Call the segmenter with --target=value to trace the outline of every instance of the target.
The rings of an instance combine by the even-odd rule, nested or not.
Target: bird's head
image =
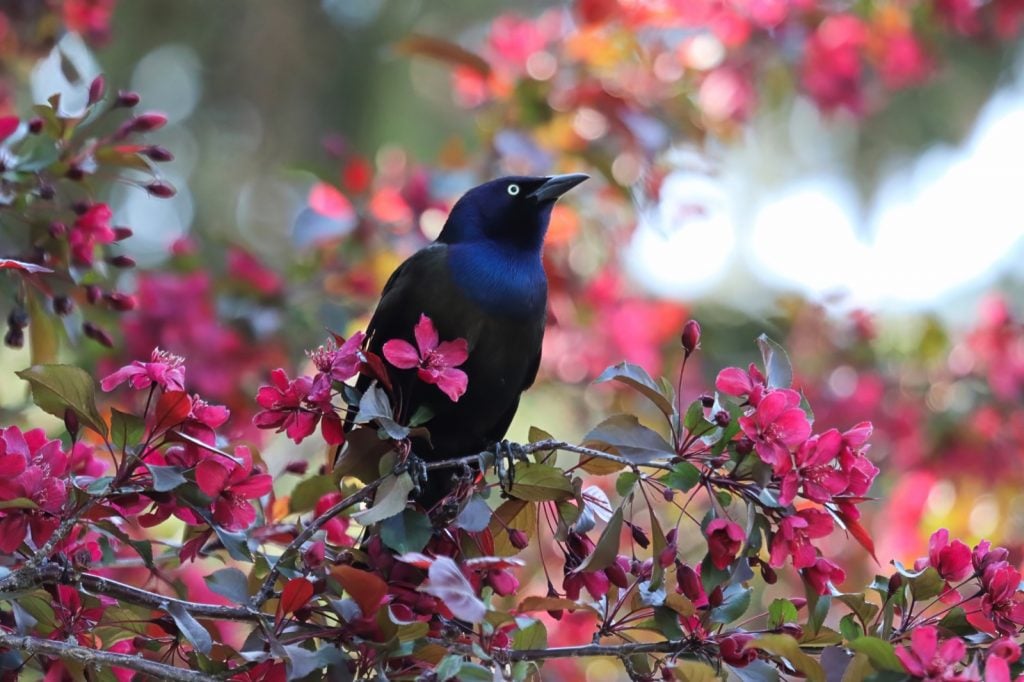
[[[540,251],[555,201],[563,194],[590,177],[585,174],[571,174],[535,177],[529,176],[509,176],[487,182],[471,189],[460,198],[453,208],[438,239],[442,243],[456,244],[482,240],[494,241],[528,250]]]

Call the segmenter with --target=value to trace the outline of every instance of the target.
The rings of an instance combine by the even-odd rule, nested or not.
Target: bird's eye
[[[510,184],[507,189],[509,195],[516,196],[520,193],[520,189],[519,185],[515,184]]]

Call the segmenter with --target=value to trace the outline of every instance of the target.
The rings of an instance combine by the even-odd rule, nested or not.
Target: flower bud
[[[77,412],[69,407],[65,409],[63,417],[65,427],[72,440],[72,441],[76,440],[80,425]]]
[[[649,538],[644,530],[638,526],[630,524],[630,528],[633,541],[642,548],[646,549],[649,545]]]
[[[145,133],[154,131],[159,129],[166,125],[167,121],[167,117],[163,114],[155,112],[147,112],[129,120],[129,132],[140,133]]]
[[[53,297],[53,307],[54,311],[57,315],[64,316],[70,314],[73,310],[74,306],[72,301],[67,296],[61,295]]]
[[[173,161],[174,157],[172,153],[164,147],[157,145],[153,145],[143,149],[141,153],[156,162],[168,162]]]
[[[307,472],[309,463],[304,460],[296,460],[288,463],[285,468],[285,472],[298,475],[303,475]]]
[[[529,536],[523,531],[519,529],[508,529],[509,542],[517,549],[521,550],[527,547],[529,543]]]
[[[73,203],[71,207],[72,211],[78,215],[84,215],[90,209],[92,205],[90,202],[82,201],[78,201]]]
[[[672,502],[674,498],[674,490],[668,487],[664,487],[662,491],[663,498],[667,502]]]
[[[5,345],[12,348],[21,348],[24,344],[24,332],[20,329],[14,327],[10,327],[5,335],[4,340]]]
[[[767,584],[772,585],[776,583],[778,579],[776,571],[766,562],[762,562],[760,565],[760,571],[763,579]]]
[[[746,455],[753,451],[754,444],[752,440],[744,436],[736,440],[735,449],[738,455]]]
[[[82,329],[85,336],[108,348],[112,348],[114,344],[110,335],[102,328],[90,322],[86,322],[82,324]]]
[[[146,185],[145,188],[150,195],[160,198],[168,198],[172,197],[176,194],[176,190],[171,184],[164,181],[157,180]]]
[[[119,268],[130,268],[135,267],[136,263],[134,259],[126,255],[117,255],[108,259],[108,262],[113,266]]]
[[[322,566],[325,560],[325,546],[323,541],[319,541],[310,544],[303,552],[303,562],[308,569],[316,569]]]
[[[91,304],[95,304],[102,298],[103,294],[102,289],[96,285],[86,285],[85,290],[87,301]]]
[[[138,651],[146,647],[150,638],[139,635],[134,636],[132,639],[131,646],[134,651]]]
[[[130,237],[134,234],[132,229],[128,227],[119,226],[113,228],[114,233],[115,237],[115,241],[121,241]]]
[[[720,410],[715,413],[713,418],[716,425],[722,428],[726,428],[730,424],[731,420],[731,416],[726,410]]]
[[[705,395],[700,396],[701,405],[705,408],[713,408],[715,400],[713,396],[705,394]]]
[[[88,104],[91,105],[95,104],[101,100],[105,93],[105,80],[103,75],[98,75],[90,84],[88,96]]]
[[[118,292],[112,292],[105,295],[104,299],[112,309],[123,312],[129,311],[135,309],[137,302],[135,297],[129,294]]]
[[[114,106],[124,108],[132,108],[138,104],[141,99],[137,92],[129,91],[119,91],[117,98],[116,98]]]
[[[721,605],[724,601],[724,593],[721,585],[714,587],[714,589],[708,596],[708,603],[711,608],[715,608]]]
[[[687,356],[699,347],[701,332],[701,327],[697,321],[690,319],[684,326],[681,337],[681,343]]]
[[[40,198],[44,200],[49,200],[53,199],[56,194],[56,192],[53,186],[47,183],[43,183],[39,185],[37,193]]]
[[[85,174],[81,167],[74,163],[71,163],[65,173],[65,177],[73,181],[79,181],[84,178]]]
[[[43,130],[45,123],[43,119],[39,117],[32,117],[28,122],[28,129],[29,133],[34,134],[39,134]]]

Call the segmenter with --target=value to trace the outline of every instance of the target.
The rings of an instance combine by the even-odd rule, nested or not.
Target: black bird
[[[521,393],[533,383],[539,364],[547,309],[547,281],[540,256],[554,202],[564,193],[590,177],[582,173],[542,177],[513,176],[496,179],[471,189],[456,202],[436,242],[418,251],[398,267],[388,281],[367,330],[369,350],[380,355],[385,341],[401,338],[414,344],[413,330],[423,313],[433,321],[442,341],[465,337],[469,347],[469,359],[460,367],[468,376],[468,389],[456,403],[435,386],[417,382],[415,370],[387,370],[406,419],[424,406],[432,416],[425,424],[431,440],[413,439],[413,454],[428,462],[481,452],[503,438],[517,410]],[[452,471],[433,472],[418,499],[428,509],[449,492]],[[356,387],[365,392],[371,381],[363,375]]]

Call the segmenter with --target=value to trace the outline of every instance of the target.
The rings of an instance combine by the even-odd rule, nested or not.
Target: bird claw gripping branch
[[[495,443],[493,447],[495,458],[495,467],[502,490],[506,494],[510,493],[515,477],[515,461],[524,462],[528,461],[525,451],[520,444],[504,439]]]

